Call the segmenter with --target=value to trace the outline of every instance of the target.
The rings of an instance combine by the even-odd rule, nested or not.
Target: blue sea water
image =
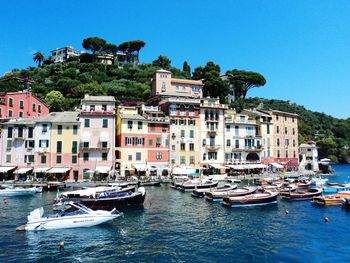
[[[125,216],[104,225],[88,228],[31,232],[16,232],[14,228],[25,223],[29,212],[42,205],[48,210],[55,197],[55,193],[47,193],[39,194],[34,197],[22,197],[10,198],[7,206],[0,199],[0,262],[234,262],[311,262],[350,261],[350,233],[349,228],[350,212],[340,207],[317,207],[309,201],[290,202],[281,200],[274,206],[249,208],[227,208],[218,203],[212,203],[205,200],[192,198],[189,193],[183,193],[172,189],[168,186],[148,188],[147,197],[143,208],[124,209]],[[337,175],[329,177],[330,181],[345,182],[350,180],[350,165],[334,166]],[[65,241],[65,248],[60,250],[57,244],[61,241]],[[329,218],[329,224],[324,221],[325,215]],[[289,214],[284,213],[288,210]]]

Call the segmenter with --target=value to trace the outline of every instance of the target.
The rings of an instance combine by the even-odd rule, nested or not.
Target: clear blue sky
[[[264,1],[260,0],[222,1],[203,0],[157,1],[136,0],[132,1],[121,1],[113,0],[95,1],[19,0],[17,1],[2,1],[0,9],[0,74],[15,68],[33,67],[32,54],[36,51],[41,51],[48,55],[50,50],[68,45],[81,49],[82,38],[93,36],[98,36],[117,44],[126,40],[141,39],[147,43],[145,48],[141,51],[141,62],[150,62],[161,54],[170,57],[174,66],[181,67],[184,60],[188,61],[192,68],[203,65],[210,60],[221,65],[223,71],[236,68],[260,72],[267,78],[267,86],[250,91],[249,95],[288,100],[304,105],[309,109],[326,113],[337,117],[346,118],[350,116],[350,0],[284,0]]]

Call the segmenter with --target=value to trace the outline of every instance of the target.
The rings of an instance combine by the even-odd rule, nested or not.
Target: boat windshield
[[[88,212],[83,210],[77,209],[73,207],[71,208],[70,208],[66,210],[59,212],[57,215],[61,217],[65,216],[69,216],[82,215],[88,214]]]

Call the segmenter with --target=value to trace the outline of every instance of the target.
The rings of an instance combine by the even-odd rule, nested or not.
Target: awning
[[[196,173],[196,169],[192,168],[188,168],[178,167],[177,168],[173,168],[172,172],[174,176],[175,175],[187,175],[194,174]]]
[[[100,141],[103,142],[108,142],[109,140],[109,134],[105,132],[104,132],[100,134]]]
[[[208,165],[216,169],[225,169],[228,168],[219,164],[210,164]]]
[[[0,165],[0,173],[5,173],[10,171],[16,168],[17,167],[7,167],[5,166],[1,167]]]
[[[259,163],[257,164],[244,164],[230,165],[226,165],[229,167],[235,169],[233,170],[238,170],[255,169],[263,169],[267,168],[267,166],[263,164]]]
[[[17,174],[25,174],[30,171],[34,169],[32,168],[20,168],[14,172]]]
[[[86,132],[84,133],[82,133],[81,138],[81,142],[90,142],[90,140],[91,134]]]
[[[101,173],[107,173],[108,175],[109,171],[110,173],[111,167],[105,166],[97,166],[95,170],[96,172]]]
[[[47,172],[50,168],[51,167],[38,167],[40,168],[35,168],[34,171],[34,173],[43,173]]]
[[[268,165],[270,165],[278,169],[280,169],[285,168],[283,166],[277,163],[271,163]]]
[[[71,168],[53,168],[49,170],[48,173],[54,174],[57,173],[59,174],[68,172]]]
[[[146,171],[148,167],[146,164],[132,164],[133,167],[138,171]]]

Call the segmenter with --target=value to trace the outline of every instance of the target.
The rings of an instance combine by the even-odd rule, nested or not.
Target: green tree
[[[64,103],[65,105],[65,99],[61,92],[53,90],[46,95],[44,99],[45,102],[50,109],[50,111],[61,111],[63,108]]]
[[[214,98],[218,97],[220,98],[220,102],[224,103],[229,90],[229,86],[227,82],[221,78],[220,77],[220,66],[211,61],[210,61],[203,67],[198,67],[194,70],[192,78],[198,80],[203,79],[204,86],[203,89],[203,95],[206,96],[214,97]]]
[[[106,40],[103,39],[98,37],[88,37],[90,38],[85,38],[82,43],[82,45],[84,49],[92,51],[93,55],[94,54],[97,52],[102,50],[106,43]]]
[[[83,98],[85,94],[87,94],[95,96],[106,95],[106,91],[98,82],[94,81],[89,83],[84,84],[80,84],[74,88],[72,90],[72,95],[77,98]]]
[[[169,69],[171,66],[171,61],[168,57],[161,55],[158,58],[152,62],[152,65],[158,67],[165,69]]]
[[[33,57],[34,62],[38,63],[38,67],[40,67],[42,62],[46,59],[45,58],[43,54],[44,53],[38,52],[36,52]]]
[[[103,46],[102,51],[108,54],[111,54],[115,56],[118,50],[118,46],[114,44],[108,43],[107,43]]]
[[[241,98],[245,99],[248,91],[250,89],[256,87],[265,86],[266,82],[265,78],[260,74],[256,72],[242,70],[234,69],[235,70],[227,71],[226,74],[231,85],[234,90],[235,98],[241,97]]]
[[[191,69],[187,61],[184,61],[183,66],[183,71],[185,75],[185,77],[189,79],[190,77],[191,79]]]

